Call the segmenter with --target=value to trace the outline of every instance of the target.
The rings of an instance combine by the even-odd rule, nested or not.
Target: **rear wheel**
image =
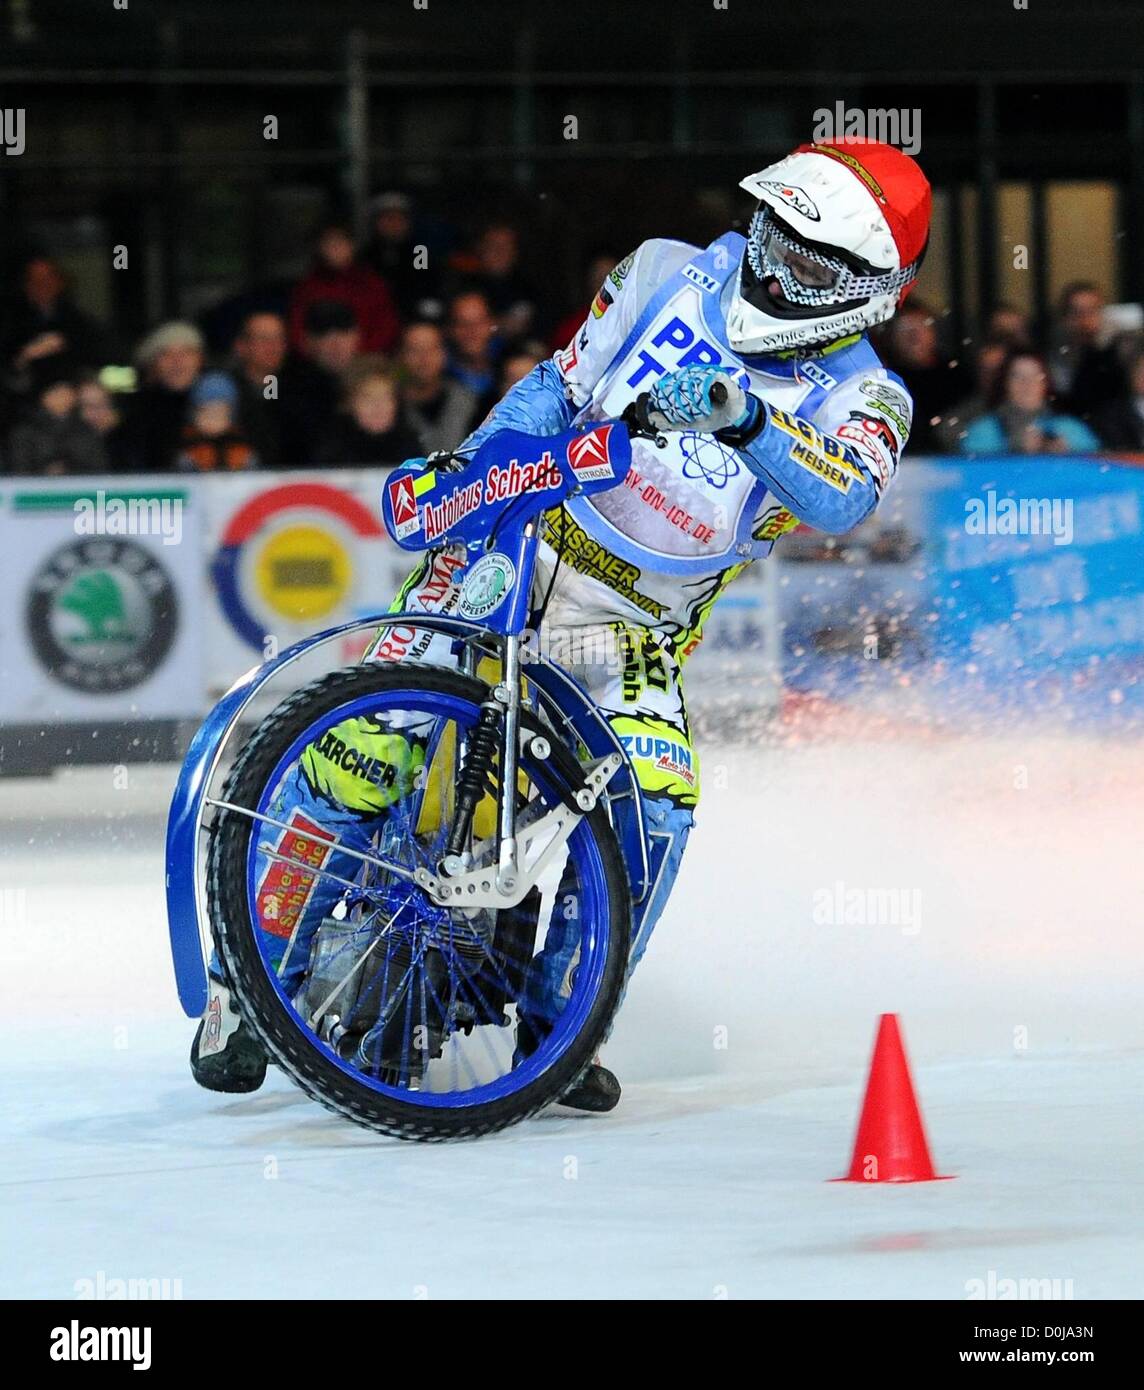
[[[478,1136],[511,1125],[556,1099],[584,1072],[608,1029],[621,992],[629,946],[630,899],[619,847],[602,805],[584,816],[529,894],[513,909],[440,908],[410,879],[419,866],[438,873],[457,800],[457,785],[490,689],[477,680],[432,666],[370,664],[332,673],[291,696],[267,718],[241,754],[228,779],[222,799],[238,809],[222,810],[213,826],[208,865],[209,906],[216,945],[245,1019],[282,1068],[312,1097],[361,1124],[400,1137],[431,1140]],[[526,821],[560,805],[581,769],[550,729],[524,716],[516,803]],[[492,763],[468,843],[474,868],[493,861],[498,770]]]

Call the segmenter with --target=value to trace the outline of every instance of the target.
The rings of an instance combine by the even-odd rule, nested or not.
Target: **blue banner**
[[[1144,710],[1144,467],[1104,458],[1022,457],[905,461],[892,489],[872,520],[844,538],[800,532],[781,541],[784,681],[791,689],[953,720],[960,725],[986,723],[1007,710],[1068,721],[1139,722]]]

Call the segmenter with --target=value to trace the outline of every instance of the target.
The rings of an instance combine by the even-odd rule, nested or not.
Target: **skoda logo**
[[[85,693],[116,693],[134,688],[144,682],[164,660],[174,640],[177,624],[177,599],[168,575],[148,550],[131,540],[96,537],[62,546],[49,557],[32,579],[26,605],[26,623],[29,640],[42,666],[60,683]]]

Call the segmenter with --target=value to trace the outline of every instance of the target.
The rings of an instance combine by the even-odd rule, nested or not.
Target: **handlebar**
[[[625,408],[619,420],[627,426],[630,435],[634,437],[656,438],[661,432],[650,421],[649,416],[651,397],[650,392],[643,392]],[[713,406],[720,407],[727,403],[728,395],[727,385],[722,381],[715,381],[710,388],[709,397]]]

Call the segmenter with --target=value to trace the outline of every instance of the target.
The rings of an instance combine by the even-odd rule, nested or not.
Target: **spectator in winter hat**
[[[237,422],[239,394],[236,384],[227,374],[218,371],[205,373],[191,390],[189,398],[189,420],[184,430],[182,444],[175,466],[181,471],[210,472],[231,472],[258,467],[258,458]]]
[[[33,380],[32,393],[35,402],[26,419],[12,430],[6,452],[6,470],[13,474],[49,476],[107,471],[107,459],[99,436],[77,413],[76,369],[71,359],[62,353],[35,359],[30,366]]]
[[[298,348],[304,348],[307,310],[318,301],[337,301],[350,309],[359,328],[362,350],[369,352],[387,352],[396,344],[400,323],[396,307],[386,284],[372,269],[357,258],[353,237],[347,228],[336,222],[321,227],[315,245],[315,258],[311,270],[296,286],[291,298],[290,317],[291,343]]]
[[[169,469],[181,445],[189,394],[204,366],[204,345],[201,333],[192,323],[173,321],[162,325],[144,338],[137,348],[135,359],[143,384],[128,406],[124,428],[124,449],[128,466],[134,471],[145,472]]]
[[[438,256],[420,248],[414,232],[412,202],[406,194],[398,191],[381,193],[370,205],[371,232],[361,257],[388,286],[403,319],[431,315],[436,318],[441,312]]]

